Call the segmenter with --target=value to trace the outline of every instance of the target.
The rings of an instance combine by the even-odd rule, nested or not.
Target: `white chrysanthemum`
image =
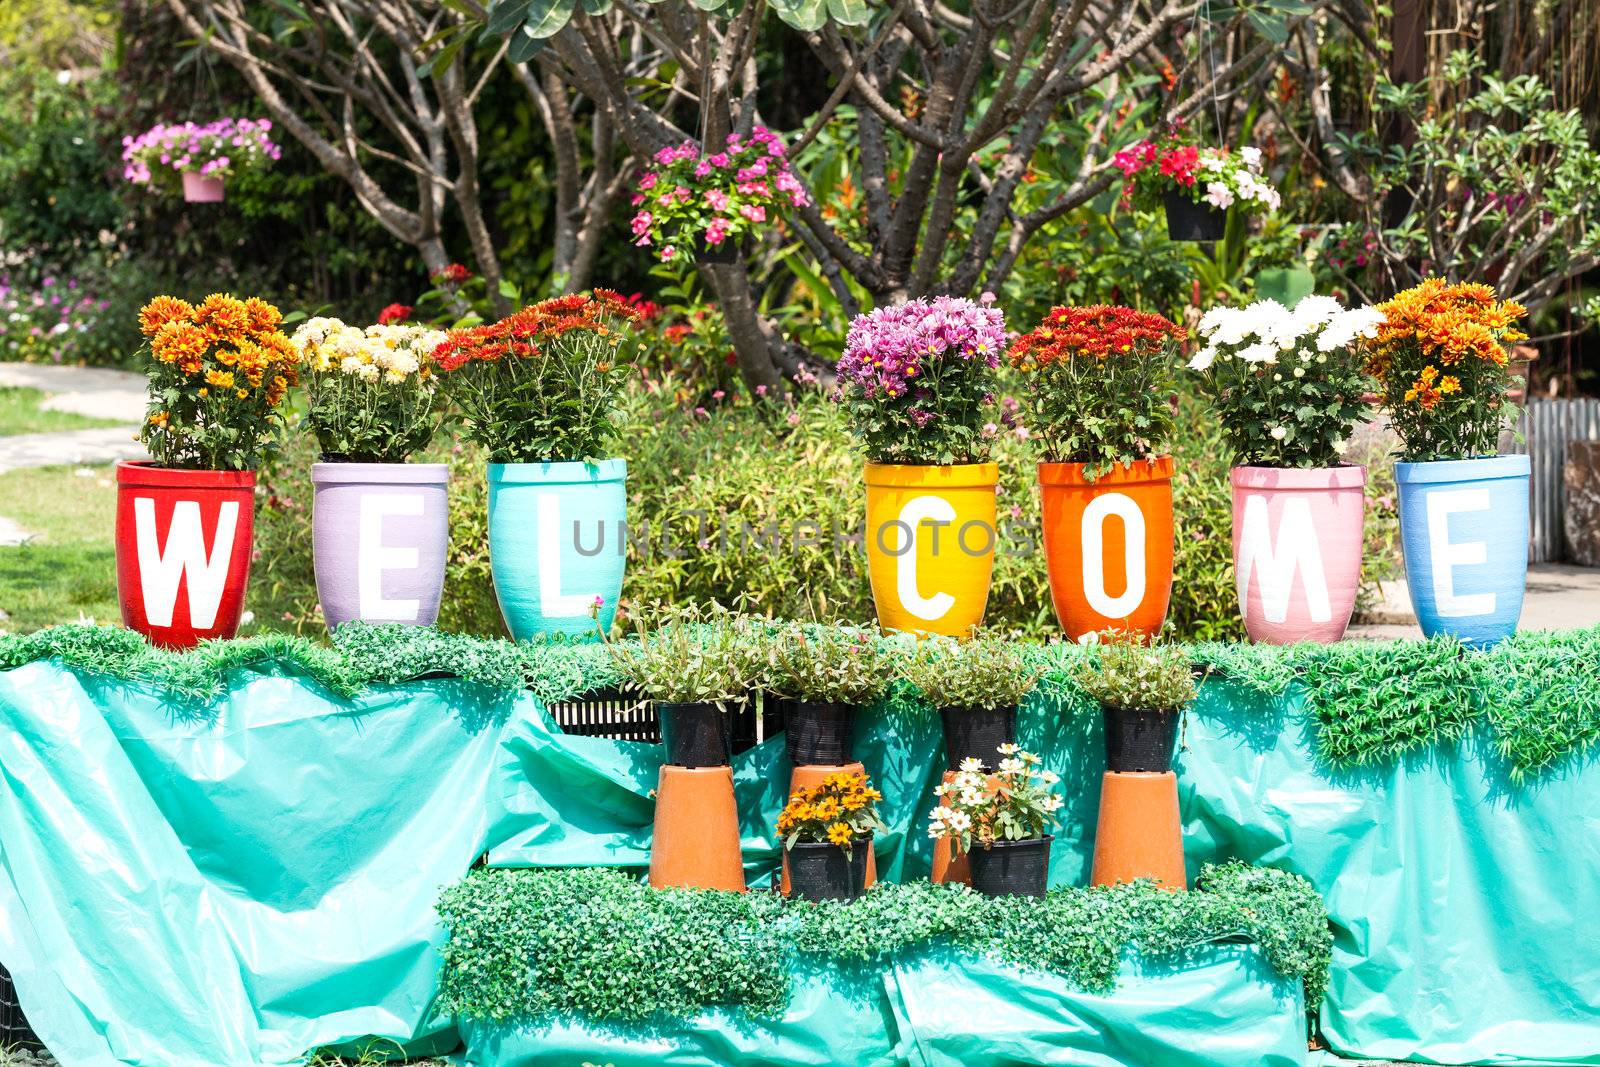
[[[1252,334],[1253,328],[1251,321],[1242,309],[1227,307],[1218,307],[1206,312],[1198,324],[1198,331],[1215,345],[1230,345],[1239,344]]]
[[[1343,311],[1333,318],[1318,339],[1317,346],[1320,351],[1328,352],[1346,347],[1359,338],[1369,338],[1376,335],[1377,328],[1384,320],[1384,314],[1370,306]]]
[[[1277,360],[1278,349],[1272,344],[1265,342],[1259,342],[1241,349],[1237,354],[1240,359],[1246,362],[1254,364],[1274,364]]]
[[[1212,345],[1199,350],[1188,362],[1190,369],[1197,371],[1205,371],[1212,365],[1218,353],[1218,346]]]

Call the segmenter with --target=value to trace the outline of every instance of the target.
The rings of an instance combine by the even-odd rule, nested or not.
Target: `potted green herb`
[[[903,677],[916,688],[925,701],[939,711],[943,724],[949,771],[959,771],[967,759],[976,758],[984,768],[991,768],[998,747],[1015,742],[1017,708],[1043,674],[1042,668],[1027,663],[1014,643],[990,637],[976,637],[963,643],[934,637],[921,641],[903,665]]]
[[[790,875],[790,896],[813,901],[829,899],[852,900],[864,894],[873,831],[885,828],[875,809],[882,796],[859,770],[829,774],[814,788],[794,790],[776,825],[788,856]]]
[[[1117,638],[1098,644],[1076,669],[1076,681],[1090,696],[1099,701],[1103,709],[1108,770],[1114,772],[1165,772],[1171,770],[1180,716],[1197,694],[1190,662],[1179,647],[1171,645],[1145,645],[1120,634]]]
[[[842,766],[850,762],[857,709],[883,698],[892,676],[891,658],[874,635],[860,629],[790,624],[777,631],[768,643],[767,689],[781,701],[788,754],[794,766]]]
[[[955,776],[934,790],[942,802],[930,811],[930,837],[952,840],[969,856],[972,887],[988,896],[1044,896],[1048,883],[1049,852],[1053,836],[1045,830],[1057,821],[1063,798],[1053,790],[1060,777],[1041,767],[1039,757],[1011,743],[999,745],[996,754],[1001,757],[993,771],[988,773],[981,758],[968,756]]]

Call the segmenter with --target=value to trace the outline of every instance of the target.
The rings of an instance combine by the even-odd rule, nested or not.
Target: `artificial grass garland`
[[[1191,661],[1210,678],[1265,698],[1279,698],[1292,689],[1300,694],[1322,758],[1335,769],[1386,764],[1433,745],[1457,743],[1477,728],[1487,729],[1514,782],[1539,773],[1600,740],[1600,629],[1520,634],[1486,652],[1469,652],[1450,639],[1283,647],[1211,643],[1187,646]],[[444,633],[430,628],[352,623],[339,628],[332,648],[296,636],[268,635],[212,643],[181,653],[151,649],[140,636],[121,627],[68,625],[23,635],[0,634],[0,671],[50,657],[77,671],[150,684],[184,698],[208,702],[226,690],[229,673],[240,670],[294,669],[339,697],[350,697],[373,685],[394,685],[436,675],[453,676],[507,692],[530,691],[547,704],[619,685],[623,677],[607,651],[597,643],[556,640],[523,644]],[[1042,714],[1074,718],[1093,713],[1098,706],[1072,681],[1072,667],[1090,651],[1072,643],[1025,645],[1023,659],[1046,670],[1031,699]],[[883,703],[888,715],[927,715],[927,705],[908,684],[898,682]]]
[[[1145,883],[1107,888],[1061,888],[1041,899],[988,899],[961,885],[881,885],[854,903],[807,904],[764,893],[736,894],[651,888],[615,869],[521,870],[480,869],[442,894],[438,909],[449,934],[442,951],[440,1007],[459,1017],[505,1023],[562,1013],[618,1021],[691,1016],[709,1007],[737,1008],[756,1015],[780,1014],[788,1000],[790,967],[799,955],[869,966],[882,964],[899,953],[942,944],[1055,975],[1088,992],[1112,990],[1124,949],[1168,959],[1209,943],[1248,941],[1257,944],[1273,970],[1304,982],[1308,1007],[1316,1007],[1325,989],[1332,943],[1324,904],[1306,880],[1292,873],[1234,863],[1204,868],[1195,891],[1172,893]]]

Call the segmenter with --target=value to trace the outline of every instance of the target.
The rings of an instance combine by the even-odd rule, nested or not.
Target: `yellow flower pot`
[[[865,536],[871,586],[880,625],[886,629],[963,637],[983,619],[991,583],[996,541],[996,487],[999,469],[995,463],[937,466],[868,463],[864,471],[867,488],[867,526]]]

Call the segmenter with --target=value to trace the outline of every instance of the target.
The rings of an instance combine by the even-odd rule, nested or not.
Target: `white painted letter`
[[[154,498],[140,497],[134,498],[135,538],[146,617],[150,626],[172,626],[180,580],[187,574],[190,625],[199,630],[214,626],[229,567],[239,507],[238,501],[225,501],[220,505],[215,540],[208,556],[204,542],[199,502],[190,500],[175,503],[165,547],[158,544]]]
[[[1321,623],[1331,620],[1331,609],[1321,553],[1309,501],[1299,497],[1289,497],[1284,501],[1276,543],[1271,536],[1268,500],[1262,495],[1249,495],[1245,502],[1236,576],[1241,614],[1248,618],[1248,586],[1253,572],[1259,581],[1262,610],[1267,621],[1280,624],[1286,619],[1296,571],[1301,573],[1305,584],[1307,608],[1311,621]]]
[[[1120,619],[1129,616],[1144,599],[1146,588],[1144,561],[1145,522],[1141,510],[1131,498],[1121,493],[1108,493],[1096,497],[1085,507],[1082,520],[1082,544],[1085,596],[1091,608],[1106,618]],[[1124,549],[1127,584],[1123,593],[1115,597],[1110,596],[1105,587],[1103,527],[1107,518],[1114,515],[1122,519],[1124,527]]]
[[[1453,567],[1485,564],[1487,560],[1487,544],[1483,540],[1452,544],[1449,539],[1449,515],[1457,513],[1485,511],[1492,507],[1488,488],[1429,491],[1426,496],[1426,508],[1431,568],[1438,615],[1444,618],[1471,617],[1492,614],[1496,608],[1496,595],[1492,592],[1468,595],[1455,595],[1453,579]]]
[[[419,617],[420,603],[416,598],[384,599],[382,591],[382,580],[385,570],[416,569],[420,560],[418,547],[386,547],[383,543],[383,522],[387,516],[423,516],[424,500],[420,494],[386,494],[368,493],[361,498],[359,524],[358,563],[358,588],[360,616],[363,620],[413,622]]]
[[[902,604],[910,614],[925,621],[936,621],[954,607],[955,599],[945,592],[936,592],[932,597],[923,597],[918,590],[915,549],[918,529],[925,522],[948,525],[956,520],[956,514],[952,505],[941,496],[923,495],[911,499],[901,509],[899,520],[911,533],[909,540],[909,551],[902,551],[897,560],[897,591]]]
[[[548,618],[570,617],[587,615],[596,598],[601,595],[597,590],[585,593],[562,594],[562,555],[560,539],[561,519],[560,495],[555,493],[540,493],[538,503],[538,562],[540,582],[540,611]]]

